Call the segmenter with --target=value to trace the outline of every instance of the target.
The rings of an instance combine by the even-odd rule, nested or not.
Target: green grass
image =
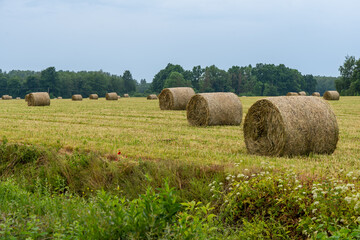
[[[75,149],[95,151],[104,154],[116,154],[118,150],[128,157],[125,161],[135,161],[141,158],[152,161],[163,160],[172,161],[177,160],[190,163],[200,163],[224,165],[231,169],[233,163],[241,161],[244,167],[259,166],[264,159],[280,166],[288,165],[295,166],[299,171],[332,174],[342,168],[349,170],[360,166],[360,149],[357,144],[360,139],[360,97],[342,97],[340,101],[329,101],[337,117],[340,130],[340,139],[335,153],[329,156],[313,155],[308,157],[280,158],[253,156],[247,154],[243,135],[242,126],[234,126],[196,127],[189,126],[186,117],[186,111],[161,111],[158,106],[158,101],[150,101],[143,98],[122,99],[118,101],[106,101],[102,98],[95,102],[85,99],[80,102],[74,102],[70,100],[51,100],[51,107],[28,107],[24,101],[0,101],[0,136],[6,136],[9,142],[40,145],[53,148],[70,150]],[[241,99],[244,109],[244,118],[248,108],[260,97],[242,97]]]
[[[205,238],[225,236],[229,239],[248,238],[296,238],[337,236],[350,239],[358,237],[357,220],[359,214],[355,208],[357,200],[346,206],[347,202],[329,194],[317,202],[325,210],[315,220],[312,211],[315,200],[312,195],[314,184],[325,184],[331,191],[334,179],[341,180],[346,184],[355,184],[351,192],[342,193],[342,199],[356,195],[359,189],[360,165],[360,127],[360,97],[341,97],[340,101],[328,101],[337,116],[340,132],[340,137],[336,151],[331,155],[315,155],[287,158],[264,157],[247,154],[242,129],[243,123],[238,126],[192,127],[187,123],[185,111],[160,111],[157,101],[150,101],[143,98],[121,99],[117,101],[92,101],[85,99],[79,103],[68,100],[51,100],[50,107],[28,107],[23,100],[0,101],[0,134],[3,138],[0,148],[0,168],[1,184],[13,190],[13,195],[24,194],[33,202],[33,206],[16,198],[12,200],[17,207],[2,207],[0,214],[0,233],[5,234],[7,227],[18,227],[19,231],[11,232],[7,235],[21,238],[34,235],[24,233],[27,229],[37,228],[34,239],[44,239],[60,235],[59,239],[83,239],[95,236],[96,231],[88,235],[84,229],[73,235],[74,219],[71,215],[58,214],[53,208],[61,208],[65,211],[82,207],[86,210],[76,219],[76,223],[104,226],[100,231],[104,239],[112,231],[104,222],[90,219],[98,217],[99,208],[90,209],[89,204],[102,200],[99,192],[104,191],[111,198],[124,198],[128,202],[139,201],[147,195],[165,191],[164,178],[176,191],[176,204],[184,203],[167,223],[176,232],[167,232],[166,228],[159,227],[157,234],[149,238],[163,237],[184,240],[185,232],[177,232],[179,226],[198,238]],[[303,193],[296,190],[292,179],[284,177],[291,173],[304,186],[307,198],[303,205],[295,201]],[[205,213],[210,216],[209,209],[216,215],[215,221],[199,221],[204,217],[194,210],[193,200],[202,202],[197,209],[202,212],[201,207],[209,204]],[[248,109],[260,97],[240,97],[244,110],[243,120]],[[271,190],[264,196],[265,189],[278,189],[279,178],[283,178],[288,186],[287,192]],[[14,217],[19,206],[26,219],[33,225],[29,226]],[[345,207],[328,215],[326,208],[332,202]],[[119,230],[125,240],[135,236],[134,230]],[[56,205],[70,195],[77,200],[69,205]],[[43,200],[55,205],[46,210],[51,216],[41,212]],[[227,174],[237,175],[244,174],[249,179],[236,179],[235,184]],[[50,218],[58,224],[57,230],[46,225]],[[8,193],[0,185],[0,198]],[[130,203],[122,206],[125,212],[132,207]],[[262,172],[269,171],[268,178],[262,179]],[[149,194],[146,189],[162,188]],[[141,233],[141,238],[150,233],[146,230]],[[236,184],[242,185],[243,191],[238,191]],[[212,234],[206,234],[201,230],[208,229]],[[263,203],[264,198],[269,200],[270,204]],[[184,221],[192,218],[196,223]],[[290,213],[279,214],[282,210]],[[300,219],[307,224],[299,224]],[[94,212],[87,216],[86,211]],[[192,230],[192,224],[198,228]],[[282,199],[280,206],[277,199]],[[122,154],[117,156],[119,149]],[[233,197],[236,193],[239,199]]]

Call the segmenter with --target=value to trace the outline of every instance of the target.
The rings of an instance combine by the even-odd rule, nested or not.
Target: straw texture
[[[96,94],[90,94],[89,97],[89,99],[94,100],[98,100],[98,95]]]
[[[118,100],[118,96],[116,92],[112,92],[110,93],[106,93],[106,100]]]
[[[187,119],[190,125],[199,126],[228,125],[240,125],[242,118],[242,105],[240,100],[238,96],[233,93],[227,92],[220,92],[216,93],[203,93],[194,95],[190,100],[187,106]]]
[[[311,153],[322,154],[330,154],[335,151],[338,140],[339,131],[336,118],[328,103],[317,97],[308,96],[300,96],[295,98],[287,97],[273,97],[260,100],[253,104],[248,111],[244,124],[244,134],[245,142],[248,152],[252,154],[272,156],[284,156],[307,155]]]
[[[159,105],[161,110],[186,110],[186,106],[191,98],[191,97],[195,95],[195,93],[193,89],[188,87],[181,87],[177,88],[167,88],[163,89],[159,96]]]
[[[324,99],[327,100],[339,100],[340,96],[340,94],[336,91],[326,91],[323,96]]]
[[[50,98],[48,93],[46,92],[36,92],[34,93],[30,93],[28,99],[28,106],[49,106],[50,104]]]
[[[83,97],[82,99],[82,95],[78,94],[74,94],[76,95],[72,95],[72,101],[82,101]]]

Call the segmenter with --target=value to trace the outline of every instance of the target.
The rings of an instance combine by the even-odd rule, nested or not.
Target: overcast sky
[[[213,65],[225,70],[234,65],[242,66],[259,63],[284,64],[289,67],[297,69],[303,74],[339,76],[338,67],[343,64],[346,55],[353,55],[358,59],[360,55],[360,1],[355,0],[168,0],[20,0],[0,0],[0,69],[7,71],[15,69],[40,71],[53,65],[58,70],[81,71],[101,70],[119,75],[128,69],[138,81],[144,77],[150,83],[155,74],[166,67],[167,63],[179,64],[188,70],[199,64],[203,67]]]

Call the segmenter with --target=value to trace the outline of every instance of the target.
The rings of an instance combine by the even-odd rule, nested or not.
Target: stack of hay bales
[[[157,95],[155,94],[151,94],[147,96],[147,100],[154,100],[158,99]]]
[[[217,93],[205,93],[197,94],[192,97],[187,105],[187,119],[190,125],[199,126],[229,125],[240,125],[242,118],[242,105],[240,100],[236,94],[228,92],[219,92]]]
[[[301,91],[297,94],[301,96],[306,96],[307,95],[305,91]]]
[[[2,98],[2,100],[12,100],[12,96],[7,95],[3,95]]]
[[[30,93],[28,97],[28,106],[49,106],[50,104],[50,98],[48,93],[46,92],[36,92],[34,93]]]
[[[185,110],[188,103],[191,98],[191,97],[195,95],[195,93],[193,89],[189,87],[180,87],[176,88],[167,88],[163,89],[159,96],[159,105],[161,110]]]
[[[340,96],[340,94],[336,91],[326,91],[323,96],[324,99],[327,100],[339,100]]]
[[[307,155],[311,153],[320,154],[330,154],[334,152],[338,141],[339,131],[336,118],[328,103],[317,97],[306,97],[300,96],[296,98],[282,97],[272,97],[263,99],[258,101],[251,106],[246,116],[244,124],[244,134],[245,142],[248,152],[252,154],[271,156],[284,156]]]
[[[285,95],[288,96],[298,96],[300,95],[296,92],[289,92]]]
[[[83,97],[82,99],[82,95],[78,94],[74,94],[76,95],[72,95],[72,101],[82,101]]]
[[[118,100],[118,96],[116,92],[112,92],[110,93],[106,93],[106,100]]]
[[[313,91],[312,96],[320,97],[320,93],[318,92],[314,92]]]
[[[98,95],[96,94],[90,94],[89,97],[90,100],[98,100]]]
[[[129,94],[124,94],[123,97],[125,98],[129,98],[130,97]]]

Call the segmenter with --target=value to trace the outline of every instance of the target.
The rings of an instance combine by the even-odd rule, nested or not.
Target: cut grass
[[[81,102],[74,102],[70,100],[51,100],[51,107],[28,108],[25,102],[15,101],[0,101],[0,135],[8,137],[9,142],[40,145],[49,147],[77,149],[95,151],[105,154],[116,154],[119,149],[128,157],[128,161],[141,158],[149,159],[178,160],[189,162],[201,162],[207,164],[216,164],[225,165],[241,161],[244,167],[260,165],[263,160],[270,161],[280,166],[289,165],[295,166],[299,171],[315,172],[326,174],[332,174],[342,168],[346,170],[360,167],[360,151],[358,144],[360,137],[360,97],[344,97],[339,101],[329,102],[336,114],[340,130],[340,137],[336,151],[331,155],[312,155],[308,157],[276,158],[248,155],[245,147],[242,126],[193,127],[188,124],[185,111],[160,111],[157,101],[148,101],[144,98],[132,98],[114,102],[110,102],[103,99],[92,101],[85,99]],[[250,106],[260,97],[242,97],[241,99],[244,109],[244,118]]]

